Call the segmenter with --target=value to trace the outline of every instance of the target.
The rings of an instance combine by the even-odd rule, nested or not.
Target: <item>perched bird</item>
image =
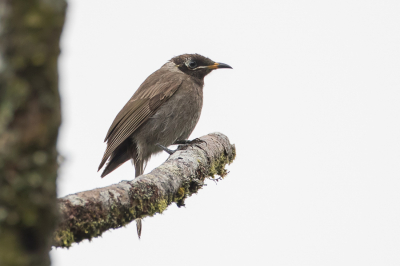
[[[232,68],[228,65],[223,63],[217,63],[206,57],[196,54],[185,54],[174,57],[146,79],[118,114],[109,129],[106,136],[107,147],[98,169],[99,170],[108,162],[101,176],[103,177],[110,173],[127,161],[132,159],[135,167],[135,177],[142,175],[146,164],[152,155],[167,149],[168,145],[190,143],[187,139],[196,126],[202,110],[204,77],[212,71],[221,68]],[[137,220],[139,238],[141,229],[140,220]]]

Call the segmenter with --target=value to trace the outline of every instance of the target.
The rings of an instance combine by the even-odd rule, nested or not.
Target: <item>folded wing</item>
[[[182,83],[182,77],[172,72],[167,72],[157,80],[151,80],[155,73],[154,73],[143,83],[128,102],[118,114],[109,129],[105,139],[107,143],[107,148],[100,164],[98,170],[102,168],[115,149],[139,128],[150,117],[154,114],[161,105],[165,102],[175,93]]]

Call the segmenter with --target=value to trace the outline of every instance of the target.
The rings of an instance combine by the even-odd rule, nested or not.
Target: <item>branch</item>
[[[236,153],[235,146],[230,144],[229,139],[221,133],[213,133],[200,138],[204,143],[188,146],[179,146],[178,150],[168,158],[168,160],[148,174],[140,176],[131,181],[125,181],[106,187],[69,195],[59,200],[61,219],[54,235],[54,247],[70,247],[72,243],[99,236],[105,231],[122,227],[137,218],[152,216],[157,213],[162,213],[172,202],[176,202],[179,207],[184,205],[184,200],[203,187],[205,178],[216,174],[224,178],[227,174],[225,166],[233,161]]]

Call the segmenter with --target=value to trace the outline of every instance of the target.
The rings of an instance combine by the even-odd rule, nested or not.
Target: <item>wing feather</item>
[[[157,109],[175,93],[182,83],[183,77],[175,72],[167,72],[161,75],[159,79],[155,80],[154,77],[157,73],[157,71],[147,78],[124,107],[119,113],[114,120],[106,135],[107,147],[99,167],[100,170],[116,148],[138,129],[143,123],[157,111]]]

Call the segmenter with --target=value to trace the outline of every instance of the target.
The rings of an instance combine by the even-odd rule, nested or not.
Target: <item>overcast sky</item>
[[[63,124],[60,131],[59,150],[67,158],[60,171],[58,192],[60,196],[105,186],[134,178],[134,169],[129,162],[102,180],[96,171],[106,146],[102,141],[115,116],[144,80],[173,56],[185,53],[198,53],[232,66],[233,70],[217,70],[205,78],[203,113],[191,139],[217,131],[227,135],[237,148],[237,159],[229,167],[230,175],[217,184],[211,181],[197,194],[186,200],[186,207],[181,209],[172,204],[163,214],[143,220],[142,240],[137,240],[135,223],[104,233],[102,237],[76,244],[69,249],[55,249],[51,253],[54,266],[87,265],[263,265],[400,265],[400,1],[339,1],[204,1],[187,1],[69,0],[68,16],[62,38],[62,52],[60,60],[60,81],[63,110]],[[150,171],[166,160],[168,154],[162,154],[151,159],[145,172]]]

